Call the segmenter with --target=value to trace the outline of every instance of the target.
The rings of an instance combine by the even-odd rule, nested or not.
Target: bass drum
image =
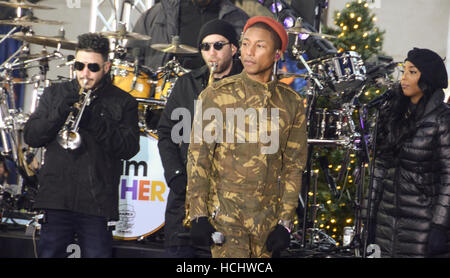
[[[157,145],[158,139],[156,135],[152,133],[146,133],[140,136],[140,150],[138,154],[129,160],[123,162],[122,174],[119,186],[119,212],[120,218],[113,233],[114,239],[131,240],[142,239],[158,231],[164,226],[165,220],[165,210],[169,189],[164,177],[164,172]]]
[[[149,98],[151,93],[151,89],[153,82],[148,74],[141,69],[140,68],[136,77],[135,72],[134,65],[125,61],[121,61],[115,60],[111,68],[111,73],[113,80],[113,84],[131,95],[136,98]]]

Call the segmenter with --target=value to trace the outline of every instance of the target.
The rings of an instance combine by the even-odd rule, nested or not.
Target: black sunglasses
[[[88,62],[87,67],[91,72],[96,72],[100,71],[100,65],[97,63],[89,63]],[[83,70],[86,64],[83,63],[78,61],[75,61],[74,66],[75,70],[79,71]]]
[[[210,46],[213,45],[214,49],[218,51],[222,49],[224,45],[231,44],[229,41],[228,43],[222,42],[217,42],[213,43],[201,43],[199,47],[201,51],[208,51],[210,50]]]

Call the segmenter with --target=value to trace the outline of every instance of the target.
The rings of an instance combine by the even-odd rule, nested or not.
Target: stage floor
[[[21,225],[17,226],[7,225],[2,225],[0,231],[0,258],[36,258],[36,247],[39,240],[39,233],[34,237],[25,233],[25,227]],[[140,241],[134,240],[122,240],[114,239],[113,244],[113,258],[167,258],[164,252],[164,244],[162,230]],[[343,253],[334,251],[335,252],[291,248],[281,253],[281,258],[322,258],[345,257],[354,257],[347,252]],[[211,258],[209,250],[205,249],[198,249],[197,258]],[[71,257],[70,252],[67,257]]]

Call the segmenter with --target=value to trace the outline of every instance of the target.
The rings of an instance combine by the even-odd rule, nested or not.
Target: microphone
[[[338,196],[338,193],[336,183],[331,175],[330,175],[328,166],[329,164],[329,162],[327,156],[323,156],[319,157],[319,162],[322,169],[326,178],[327,184],[329,188],[331,193],[336,197]]]
[[[366,108],[370,109],[371,108],[378,106],[391,99],[394,95],[394,90],[387,90],[385,93],[380,96],[377,97],[366,104]]]
[[[75,59],[74,55],[68,55],[66,59],[68,61],[62,64],[58,65],[57,64],[57,68],[58,68],[69,65],[73,64],[75,62],[74,59]]]
[[[129,91],[133,91],[134,90],[136,86],[137,78],[139,74],[140,61],[139,57],[140,55],[141,49],[136,47],[137,48],[133,48],[132,53],[132,54],[135,58],[134,63],[134,75],[132,81],[131,90]]]

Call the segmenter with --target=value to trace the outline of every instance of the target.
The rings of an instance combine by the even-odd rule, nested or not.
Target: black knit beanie
[[[407,57],[404,61],[410,61],[421,73],[421,77],[423,80],[434,88],[438,89],[441,88],[448,88],[448,77],[445,65],[443,59],[436,53],[428,49],[413,48],[413,49],[409,51]]]
[[[223,36],[228,39],[230,43],[231,43],[237,47],[239,47],[238,37],[236,32],[234,28],[231,24],[226,21],[217,19],[208,22],[203,25],[200,30],[197,42],[197,46],[199,47],[203,39],[207,36],[213,34],[218,34]]]

